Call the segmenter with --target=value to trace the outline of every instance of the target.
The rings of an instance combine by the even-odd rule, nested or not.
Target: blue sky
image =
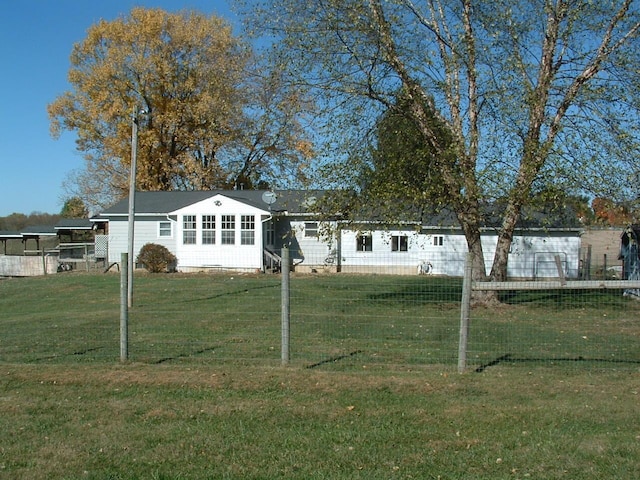
[[[15,213],[60,213],[65,193],[61,185],[69,172],[83,166],[82,156],[75,148],[75,134],[66,131],[57,141],[51,137],[46,107],[57,97],[71,88],[66,79],[69,68],[69,57],[74,44],[83,40],[89,27],[101,19],[112,20],[127,13],[135,6],[162,8],[169,11],[191,9],[220,16],[233,23],[236,19],[231,10],[232,0],[26,0],[20,1],[0,0],[0,62],[2,69],[0,76],[0,218]]]

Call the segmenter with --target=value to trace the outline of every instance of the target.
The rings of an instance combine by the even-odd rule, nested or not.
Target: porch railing
[[[265,271],[269,271],[273,273],[277,273],[281,270],[282,258],[277,254],[267,249],[263,249],[263,264]]]

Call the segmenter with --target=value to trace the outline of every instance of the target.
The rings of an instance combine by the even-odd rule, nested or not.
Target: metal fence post
[[[470,309],[472,285],[472,254],[468,253],[465,260],[465,267],[462,292],[461,307],[460,329],[459,336],[458,363],[458,372],[462,373],[466,370],[467,356],[467,349],[469,326]]]
[[[281,359],[282,365],[286,365],[289,363],[290,337],[290,279],[290,259],[289,250],[286,246],[281,249],[281,338]]]
[[[120,358],[121,362],[127,361],[128,357],[128,312],[129,308],[128,299],[128,294],[129,290],[128,285],[128,253],[124,252],[121,255],[120,295]]]

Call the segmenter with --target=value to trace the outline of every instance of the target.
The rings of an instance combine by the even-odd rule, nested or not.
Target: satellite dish
[[[263,202],[264,202],[269,205],[274,204],[277,199],[276,195],[274,192],[268,191],[263,193],[262,198]]]
[[[309,209],[313,208],[314,206],[317,202],[317,200],[315,196],[311,196],[307,198],[301,204],[304,208]]]

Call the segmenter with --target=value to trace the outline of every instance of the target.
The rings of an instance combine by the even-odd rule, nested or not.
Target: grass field
[[[0,280],[0,479],[273,479],[410,479],[552,479],[637,478],[640,461],[640,420],[637,414],[640,391],[639,304],[618,294],[604,292],[574,293],[566,296],[524,293],[506,296],[503,308],[473,312],[470,348],[474,365],[466,375],[455,374],[460,285],[458,280],[379,276],[295,276],[292,280],[292,365],[280,367],[280,286],[278,276],[178,275],[136,277],[133,309],[130,313],[130,362],[119,363],[119,276],[71,273],[38,278]]]

